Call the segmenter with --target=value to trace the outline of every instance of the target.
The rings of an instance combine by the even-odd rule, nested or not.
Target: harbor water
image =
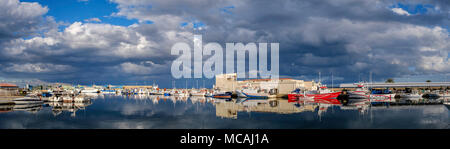
[[[380,128],[397,129],[450,129],[450,107],[445,104],[448,99],[397,99],[386,102],[373,102],[366,100],[360,100],[350,101],[347,105],[343,105],[333,100],[327,101],[298,100],[292,101],[285,99],[218,99],[202,97],[184,97],[141,95],[134,95],[96,94],[91,101],[82,103],[47,102],[35,105],[0,105],[0,129],[110,129],[208,129],[317,129],[321,128],[330,129],[376,129]]]

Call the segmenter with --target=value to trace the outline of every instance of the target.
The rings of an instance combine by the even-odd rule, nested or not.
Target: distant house
[[[19,87],[17,85],[8,83],[0,83],[0,96],[15,96],[19,95]]]

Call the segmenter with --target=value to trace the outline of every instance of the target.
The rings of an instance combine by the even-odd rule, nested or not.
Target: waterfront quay
[[[427,94],[433,94],[437,96],[425,96],[421,94],[415,96],[420,87],[414,88],[405,85],[400,87],[395,84],[386,84],[394,87],[385,86],[369,87],[377,83],[369,84],[356,83],[340,88],[328,88],[320,82],[297,80],[287,78],[277,79],[255,79],[238,81],[233,79],[234,75],[230,74],[217,79],[213,88],[161,88],[157,85],[92,85],[86,86],[65,84],[29,85],[22,87],[12,84],[1,84],[0,89],[0,117],[6,120],[0,122],[0,128],[179,128],[314,128],[349,128],[343,123],[348,123],[354,128],[448,128],[448,113],[450,107],[449,96],[439,93],[443,91],[448,91],[445,86],[422,87]],[[342,95],[345,91],[361,93],[361,98],[353,98],[342,100],[338,98],[322,95]],[[386,94],[375,92],[380,89],[392,91]],[[304,95],[304,97],[290,98],[285,95]],[[178,123],[181,119],[185,123]]]
[[[159,88],[157,84],[149,85],[92,85],[88,86],[59,83],[43,85],[26,85],[23,89],[14,84],[6,83],[0,83],[0,104],[23,103],[29,102],[34,103],[40,101],[71,102],[88,102],[96,94],[106,94],[129,95],[137,94],[148,95],[157,95],[183,97],[195,97],[232,98],[243,98],[258,99],[281,98],[295,100],[302,98],[321,99],[338,99],[345,104],[348,100],[340,100],[349,98],[364,99],[374,99],[378,100],[398,98],[430,98],[449,97],[450,82],[412,82],[390,83],[368,83],[364,82],[360,83],[342,84],[338,87],[334,88],[329,88],[320,82],[291,79],[292,78],[266,79],[259,79],[237,80],[237,73],[227,74],[216,75],[215,82],[213,88]]]

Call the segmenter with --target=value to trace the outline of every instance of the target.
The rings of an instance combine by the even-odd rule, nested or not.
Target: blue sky
[[[40,4],[49,8],[49,13],[48,11],[47,16],[53,16],[57,22],[61,21],[67,23],[80,22],[84,22],[85,19],[95,18],[99,18],[102,22],[100,23],[114,24],[112,25],[128,26],[138,22],[138,20],[134,19],[128,19],[124,17],[115,16],[113,17],[110,15],[118,11],[116,3],[112,3],[108,0],[93,0],[89,1],[71,0],[21,0],[24,2],[37,2]]]

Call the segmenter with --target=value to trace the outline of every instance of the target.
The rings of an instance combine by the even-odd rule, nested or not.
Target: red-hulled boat
[[[304,94],[300,92],[302,91],[299,89],[297,89],[293,91],[289,94],[288,95],[288,99],[291,100],[296,100],[300,98],[303,98],[304,96]]]
[[[292,100],[307,97],[305,98],[322,99],[337,99],[337,97],[342,93],[340,92],[333,92],[330,90],[326,88],[328,87],[323,86],[319,88],[319,90],[307,92],[308,93],[301,93],[299,89],[298,89],[294,91],[290,94],[288,94],[288,98]]]
[[[225,99],[232,98],[232,93],[230,92],[224,92],[226,93],[221,93],[215,94],[214,93],[213,98],[218,98]]]

